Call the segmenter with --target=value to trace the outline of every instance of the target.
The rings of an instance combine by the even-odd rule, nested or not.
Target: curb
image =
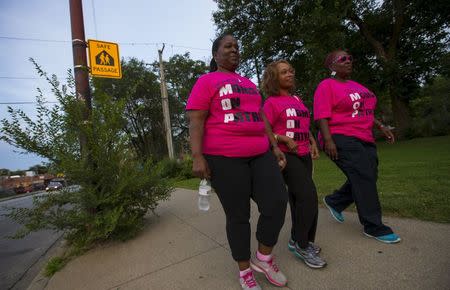
[[[66,250],[66,242],[62,235],[49,249],[39,260],[33,267],[40,268],[39,272],[33,279],[26,289],[29,290],[44,290],[46,287],[51,277],[45,276],[45,267],[48,261],[52,258],[58,256],[62,256]]]
[[[38,194],[45,192],[45,190],[40,190],[42,191],[37,191],[23,194],[15,195],[7,196],[9,197],[0,198],[0,202],[1,202],[5,201],[19,198],[33,195]]]

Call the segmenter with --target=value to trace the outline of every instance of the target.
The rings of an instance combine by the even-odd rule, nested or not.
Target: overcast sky
[[[83,4],[86,39],[95,39],[119,43],[120,56],[126,58],[135,57],[149,63],[157,60],[157,49],[162,47],[154,43],[167,43],[163,54],[166,60],[174,54],[190,52],[193,59],[209,61],[211,43],[215,35],[215,27],[212,20],[212,13],[216,8],[216,4],[211,0],[127,0],[83,0]],[[67,75],[66,70],[73,67],[69,6],[69,0],[0,0],[0,103],[16,102],[33,102],[37,94],[36,87],[43,90],[48,101],[55,101],[46,82],[40,79],[28,59],[32,57],[50,74],[55,74],[63,81]],[[43,161],[36,156],[13,153],[14,148],[0,141],[0,168],[25,169]],[[34,116],[34,105],[10,105],[17,108],[21,108],[29,115]],[[7,117],[7,105],[0,104],[0,119]]]

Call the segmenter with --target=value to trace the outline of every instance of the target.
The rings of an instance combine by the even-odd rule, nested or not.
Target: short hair
[[[210,72],[212,72],[217,71],[218,67],[218,66],[214,58],[214,54],[218,51],[221,41],[227,36],[230,36],[234,38],[235,37],[231,34],[229,33],[225,33],[220,35],[213,41],[212,48],[212,58],[210,62]]]
[[[277,68],[278,64],[283,63],[289,65],[292,69],[292,65],[286,60],[282,59],[282,60],[275,61],[268,64],[265,70],[263,75],[262,88],[267,97],[272,96],[279,95],[280,87],[280,86],[278,78],[278,72]],[[295,91],[295,85],[289,90],[292,95]]]
[[[344,52],[348,53],[348,51],[344,49],[339,49],[341,48],[331,51],[333,52],[328,53],[324,61],[324,64],[325,68],[330,69],[330,67],[333,63],[336,57],[336,54],[340,52]]]

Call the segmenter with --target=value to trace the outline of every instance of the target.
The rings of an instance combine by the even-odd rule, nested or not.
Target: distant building
[[[25,174],[25,176],[30,177],[32,177],[36,175],[37,174],[33,171],[26,171]]]

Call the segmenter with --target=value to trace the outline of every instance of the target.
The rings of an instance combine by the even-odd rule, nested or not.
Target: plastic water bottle
[[[210,207],[210,201],[209,203],[210,198],[211,186],[208,180],[203,178],[200,182],[199,186],[198,197],[198,206],[199,210],[204,211],[208,211]]]

